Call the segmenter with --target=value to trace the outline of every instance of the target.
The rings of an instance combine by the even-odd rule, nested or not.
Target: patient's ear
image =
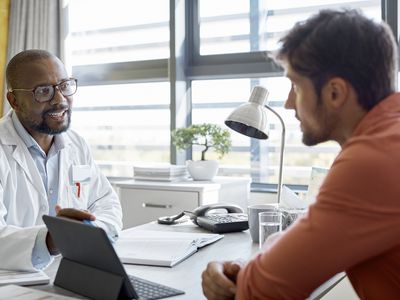
[[[327,82],[323,87],[321,93],[324,100],[325,98],[325,103],[330,107],[334,109],[338,109],[342,107],[347,101],[349,96],[349,89],[350,87],[347,81],[339,77],[333,77],[327,81]]]

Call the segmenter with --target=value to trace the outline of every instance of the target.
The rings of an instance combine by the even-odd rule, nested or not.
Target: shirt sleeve
[[[48,265],[52,263],[53,259],[48,250],[46,243],[47,229],[45,228],[41,228],[43,229],[40,229],[36,237],[35,243],[32,252],[32,264],[36,269],[40,270],[45,269]]]
[[[97,220],[93,222],[94,226],[100,227],[104,229],[110,241],[113,243],[118,239],[119,233],[115,228],[115,227],[104,222]]]

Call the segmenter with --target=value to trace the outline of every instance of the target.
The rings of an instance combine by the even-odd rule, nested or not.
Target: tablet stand
[[[115,300],[119,297],[123,283],[123,277],[118,275],[75,262],[66,258],[62,258],[53,284],[74,292],[78,294],[86,296],[90,298],[102,300]]]

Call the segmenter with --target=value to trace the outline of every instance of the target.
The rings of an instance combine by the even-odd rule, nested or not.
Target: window
[[[224,0],[220,1],[206,0],[199,0],[199,63],[210,70],[208,74],[212,78],[212,66],[207,65],[208,61],[222,60],[222,54],[228,57],[231,53],[269,51],[277,50],[278,41],[296,22],[304,20],[321,9],[343,7],[360,9],[369,17],[379,20],[381,12],[379,0],[354,1],[350,0],[335,1],[331,0],[292,1],[286,0],[234,1]],[[336,143],[330,142],[311,147],[304,146],[301,141],[302,135],[299,129],[299,123],[294,116],[294,112],[283,109],[290,83],[280,73],[277,77],[275,70],[265,66],[265,71],[250,78],[246,78],[238,72],[239,79],[227,79],[232,77],[228,65],[220,65],[219,69],[227,68],[226,78],[222,75],[216,80],[196,80],[192,82],[193,123],[204,121],[222,124],[224,120],[234,108],[247,101],[252,89],[256,85],[262,85],[270,91],[268,104],[278,112],[284,120],[286,128],[286,139],[283,182],[287,184],[307,184],[310,178],[311,166],[329,167],[340,149]],[[269,112],[270,132],[269,140],[260,141],[232,132],[233,150],[223,161],[221,174],[251,175],[253,183],[277,183],[279,170],[281,127],[279,120]],[[246,55],[231,55],[232,63]],[[203,70],[203,78],[207,72]]]
[[[320,9],[346,7],[359,9],[372,18],[379,20],[381,16],[381,4],[386,5],[393,0],[317,0],[303,1],[281,0],[193,0],[179,1],[153,0],[142,1],[120,0],[109,1],[87,0],[69,0],[69,32],[66,50],[68,63],[78,80],[79,88],[75,97],[72,127],[84,136],[92,147],[95,158],[109,176],[132,176],[132,165],[136,162],[162,162],[183,163],[170,143],[170,128],[180,127],[183,119],[185,124],[209,122],[223,125],[225,119],[234,108],[247,100],[254,85],[264,85],[270,92],[268,103],[283,117],[287,128],[283,180],[285,184],[308,184],[312,166],[329,167],[340,148],[334,143],[326,143],[309,148],[302,144],[298,121],[294,117],[294,112],[283,109],[290,83],[283,75],[282,69],[268,58],[269,52],[278,48],[278,41],[296,22],[304,20]],[[264,141],[253,140],[232,131],[233,146],[231,152],[220,161],[220,175],[251,176],[253,183],[277,184],[281,132],[280,123],[274,115],[269,114],[270,138]],[[193,148],[192,159],[198,159],[199,149]],[[87,11],[95,11],[88,19]]]
[[[286,98],[290,83],[285,77],[272,77],[268,78],[251,79],[249,78],[237,79],[199,80],[192,83],[193,105],[193,123],[208,122],[222,124],[224,120],[232,110],[248,99],[252,86],[257,85],[268,87],[269,91],[268,104],[282,116],[286,129],[286,141],[284,161],[284,182],[294,184],[307,184],[311,170],[310,166],[329,166],[339,150],[339,146],[335,143],[330,142],[312,147],[304,146],[301,141],[302,135],[299,129],[299,122],[294,116],[294,111],[283,109],[283,103]],[[274,183],[278,181],[281,135],[281,125],[274,114],[268,113],[269,129],[270,135],[268,140],[256,140],[232,131],[231,135],[233,143],[232,151],[222,160],[220,174],[243,176],[251,174],[252,182],[263,183]]]
[[[127,0],[100,1],[94,0],[71,0],[69,4],[69,33],[67,43],[67,61],[78,81],[79,88],[74,98],[74,107],[72,127],[84,137],[90,145],[95,158],[107,176],[133,176],[132,163],[145,161],[164,162],[170,159],[169,133],[170,123],[170,91],[168,77],[153,70],[163,69],[163,64],[154,64],[154,60],[169,58],[169,2],[164,0],[135,1]],[[94,11],[89,18],[88,11]],[[126,65],[129,61],[134,65]],[[164,74],[168,74],[165,66]]]
[[[199,0],[200,32],[200,55],[232,53],[243,52],[251,52],[263,50],[271,51],[277,49],[278,45],[278,41],[296,22],[307,19],[311,15],[321,9],[342,7],[357,8],[361,9],[365,14],[375,19],[379,20],[381,15],[380,4],[380,0],[366,0],[362,1],[348,0],[312,0],[304,1],[282,0],[261,0],[257,1],[247,0],[239,0],[235,1],[225,0]]]
[[[169,84],[165,81],[155,83],[140,83],[91,86],[84,86],[79,88],[79,92],[74,96],[74,111],[72,115],[72,125],[87,141],[91,146],[94,157],[109,176],[132,176],[132,169],[131,164],[135,161],[155,161],[164,162],[169,160]]]
[[[90,64],[147,60],[169,57],[169,2],[164,0],[133,1],[129,0],[98,1],[92,0],[70,0],[69,5],[69,48],[67,52],[72,66]]]

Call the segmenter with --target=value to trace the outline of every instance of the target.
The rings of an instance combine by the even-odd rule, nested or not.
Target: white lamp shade
[[[248,103],[243,104],[232,112],[225,121],[225,124],[232,129],[242,134],[259,139],[267,139],[268,137],[266,110],[271,111],[279,120],[282,126],[282,131],[280,155],[277,200],[278,204],[280,203],[282,186],[282,178],[283,160],[285,140],[285,131],[286,131],[284,122],[281,116],[272,108],[265,104],[269,92],[264,87],[256,86],[253,90]]]
[[[225,121],[225,124],[232,129],[242,134],[259,139],[268,139],[267,118],[267,113],[264,104],[268,95],[268,91],[264,88],[260,86],[257,86],[253,90],[249,102],[241,105],[232,112]]]

